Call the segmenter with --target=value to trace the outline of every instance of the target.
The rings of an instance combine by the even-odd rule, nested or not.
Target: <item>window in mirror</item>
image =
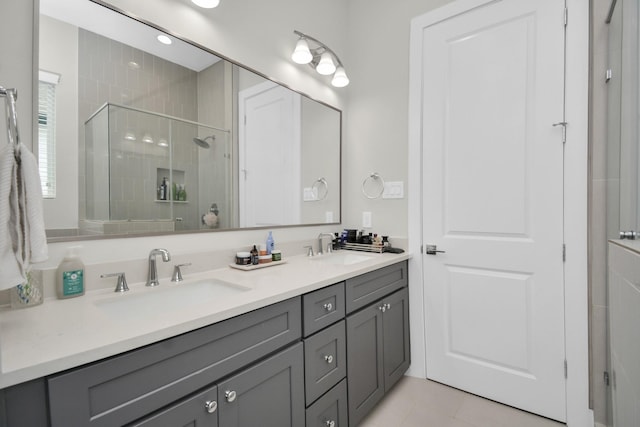
[[[39,82],[38,121],[38,158],[40,181],[41,179],[42,193],[44,198],[56,198],[56,154],[55,156],[56,144],[55,132],[56,124],[56,85],[58,78],[53,74],[40,72],[41,78]]]

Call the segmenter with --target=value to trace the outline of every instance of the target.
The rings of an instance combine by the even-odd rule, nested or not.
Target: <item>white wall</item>
[[[353,227],[362,227],[362,211],[372,211],[372,227],[377,232],[394,236],[405,236],[409,233],[407,221],[407,193],[412,183],[408,182],[407,165],[408,148],[409,48],[410,19],[448,3],[451,0],[405,0],[393,3],[367,0],[349,0],[349,14],[348,55],[343,61],[351,82],[349,86],[349,102],[345,119],[345,127],[343,155],[343,193],[350,196],[343,209],[343,225]],[[361,192],[362,183],[370,172],[378,172],[385,181],[404,181],[405,199],[367,199]]]

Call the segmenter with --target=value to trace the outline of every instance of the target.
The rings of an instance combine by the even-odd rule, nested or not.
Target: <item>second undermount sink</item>
[[[351,265],[371,260],[374,257],[367,255],[344,251],[335,252],[328,254],[319,255],[312,258],[315,261],[322,262],[334,265]]]
[[[126,293],[98,301],[94,303],[98,308],[107,314],[126,319],[136,318],[153,317],[169,312],[183,309],[209,302],[214,303],[222,299],[248,291],[249,288],[216,279],[204,279],[191,282],[163,284],[157,287],[133,289]]]

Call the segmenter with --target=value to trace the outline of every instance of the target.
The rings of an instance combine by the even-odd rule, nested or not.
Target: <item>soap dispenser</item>
[[[85,291],[84,274],[84,265],[77,252],[80,247],[74,246],[69,248],[67,253],[58,267],[56,278],[57,285],[56,289],[58,298],[63,299],[75,297],[84,295]]]

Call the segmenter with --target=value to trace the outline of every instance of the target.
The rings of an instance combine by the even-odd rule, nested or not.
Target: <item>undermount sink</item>
[[[313,257],[312,260],[326,263],[334,265],[351,265],[371,260],[373,258],[370,256],[344,251],[325,254]]]
[[[126,319],[152,317],[168,312],[180,310],[209,302],[215,302],[221,299],[248,291],[250,288],[215,279],[203,279],[198,281],[179,283],[168,283],[152,288],[136,289],[111,298],[98,301],[94,303],[98,308],[107,314]]]

